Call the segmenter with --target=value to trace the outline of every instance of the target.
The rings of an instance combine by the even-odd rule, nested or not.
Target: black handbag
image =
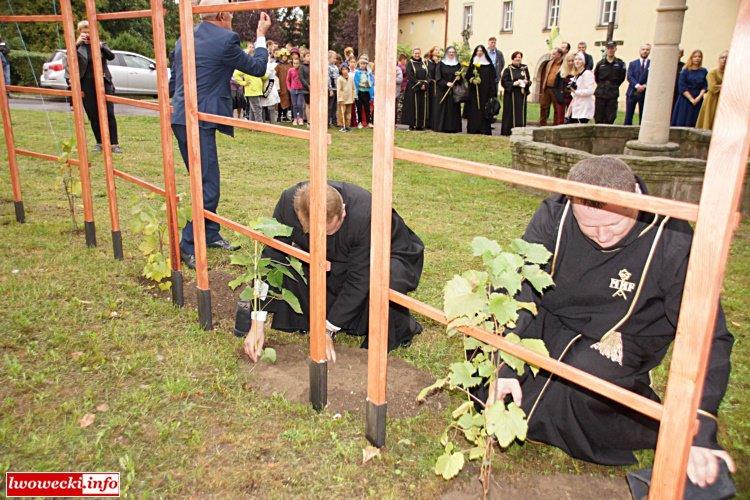
[[[461,103],[469,101],[469,87],[468,83],[465,79],[461,79],[460,81],[455,83],[452,88],[453,99],[455,103]]]
[[[487,102],[485,106],[484,113],[486,119],[494,119],[497,114],[499,114],[501,107],[499,100],[495,97],[491,97]]]

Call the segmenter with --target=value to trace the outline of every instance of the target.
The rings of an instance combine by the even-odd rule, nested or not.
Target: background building
[[[559,35],[554,42],[556,47],[563,41],[570,42],[574,51],[579,40],[588,43],[588,51],[596,61],[603,55],[602,41],[606,40],[607,24],[611,18],[615,23],[614,39],[620,43],[617,54],[626,63],[638,57],[639,45],[652,41],[655,29],[657,0],[448,0],[445,35],[438,30],[425,29],[421,19],[428,23],[433,19],[439,25],[441,12],[436,8],[418,13],[411,9],[408,14],[404,10],[399,21],[399,43],[419,45],[423,48],[434,45],[444,46],[463,41],[462,33],[468,27],[470,45],[485,44],[490,36],[495,36],[508,62],[511,51],[519,50],[524,53],[524,61],[535,76],[539,64],[548,52],[546,41],[550,36],[552,27],[558,25]],[[729,46],[739,6],[739,0],[688,0],[681,45],[687,54],[697,47],[704,52],[704,66],[710,70],[716,66],[719,53]],[[400,4],[438,3],[442,2],[410,2],[403,0]],[[621,103],[624,102],[624,86],[621,93]]]
[[[447,16],[449,0],[399,0],[399,19],[398,26],[399,30],[398,43],[413,47],[418,47],[426,51],[431,47],[437,45],[441,47],[446,47],[447,27]]]

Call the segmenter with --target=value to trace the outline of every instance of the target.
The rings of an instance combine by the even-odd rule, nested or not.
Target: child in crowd
[[[354,104],[353,109],[351,114],[351,118],[350,127],[356,128],[359,122],[359,116],[358,118],[359,110],[357,104],[357,93],[355,87],[354,98]],[[349,75],[353,78],[355,72],[357,68],[357,60],[352,56],[347,59],[349,71]]]
[[[373,74],[369,69],[369,60],[363,54],[358,63],[358,67],[354,73],[354,84],[357,91],[357,109],[360,121],[359,120],[358,128],[368,127],[373,129],[371,114],[370,101],[374,94],[374,78]]]
[[[246,104],[245,113],[245,118],[251,121],[263,122],[263,109],[261,103],[261,98],[263,94],[264,83],[262,78],[249,75],[235,69],[233,77],[240,86],[244,87],[244,92]],[[254,44],[248,43],[247,54],[252,55],[254,51]]]
[[[275,57],[274,52],[274,42],[269,40],[267,43],[269,51],[269,58],[267,64],[267,69],[266,74],[263,78],[264,82],[264,89],[261,98],[261,104],[263,108],[264,120],[271,123],[277,123],[277,106],[280,102],[279,83],[279,78],[277,72],[278,62]]]
[[[342,125],[341,132],[348,132],[351,119],[353,105],[354,101],[355,89],[353,78],[349,78],[349,67],[345,65],[340,67],[340,75],[337,80],[337,89],[336,93],[337,101],[342,119],[341,123]]]
[[[287,72],[286,85],[290,93],[292,104],[292,115],[293,119],[292,124],[296,126],[304,124],[303,118],[304,106],[305,103],[303,94],[304,88],[299,75],[300,66],[301,66],[299,58],[293,59],[292,66]]]
[[[302,60],[302,64],[299,69],[299,78],[303,87],[304,113],[304,118],[309,126],[310,108],[310,63],[311,55],[309,51],[301,52]]]
[[[291,97],[286,83],[287,79],[287,74],[291,66],[289,59],[290,53],[286,48],[281,48],[276,53],[277,64],[276,71],[278,78],[279,94],[280,102],[278,106],[278,122],[286,122],[290,121],[288,114],[291,107]]]
[[[339,71],[338,62],[340,59],[338,55],[335,51],[329,50],[328,55],[328,126],[333,127],[337,126],[337,80],[339,76]]]

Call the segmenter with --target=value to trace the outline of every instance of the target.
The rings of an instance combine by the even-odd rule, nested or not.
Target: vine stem
[[[458,386],[456,386],[456,388],[464,392],[472,399],[476,402],[480,404],[483,408],[486,408],[486,404],[472,394],[466,389],[462,387]]]

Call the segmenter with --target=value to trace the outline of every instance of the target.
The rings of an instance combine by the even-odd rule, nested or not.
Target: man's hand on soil
[[[253,319],[250,330],[245,339],[244,346],[244,351],[249,358],[254,362],[257,362],[259,358],[262,354],[264,342],[264,322]]]
[[[704,488],[714,483],[718,477],[720,468],[720,460],[724,460],[732,474],[737,470],[734,462],[730,455],[724,450],[718,450],[701,447],[692,446],[690,452],[688,460],[687,471],[688,477],[692,483]]]

